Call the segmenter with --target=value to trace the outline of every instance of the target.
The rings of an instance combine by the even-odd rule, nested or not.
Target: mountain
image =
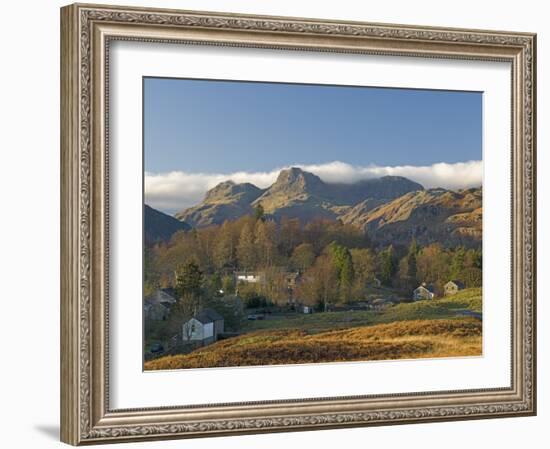
[[[181,230],[185,231],[192,228],[188,224],[173,217],[163,213],[145,204],[144,207],[144,236],[146,242],[151,243],[158,241],[168,241],[174,233]]]
[[[446,246],[462,244],[468,246],[477,245],[481,242],[482,230],[482,188],[472,188],[456,192],[443,189],[433,189],[410,192],[391,201],[370,209],[368,204],[360,203],[341,217],[343,222],[354,224],[365,230],[380,244],[408,243],[413,237],[423,245],[434,242],[439,242]]]
[[[317,218],[336,219],[348,212],[358,203],[363,202],[372,208],[412,191],[423,190],[421,185],[402,177],[390,176],[348,184],[325,183],[316,175],[296,167],[280,171],[276,181],[268,188],[263,190],[249,183],[237,184],[231,181],[222,182],[207,192],[204,199],[200,204],[177,213],[175,217],[197,227],[201,227],[222,223],[252,213],[255,208],[261,205],[265,213],[278,219],[284,216],[291,218],[300,218],[303,222]]]
[[[400,176],[384,176],[379,178],[364,180],[346,184],[342,183],[326,184],[329,188],[328,196],[332,202],[340,204],[357,205],[358,203],[371,200],[371,204],[386,202],[410,192],[424,190],[424,187],[420,184]]]
[[[422,190],[422,186],[403,177],[387,176],[378,179],[364,180],[355,183],[347,184],[325,183],[318,176],[295,167],[281,171],[275,183],[262,194],[252,205],[256,206],[261,204],[266,213],[272,214],[276,217],[288,216],[309,220],[315,218],[324,218],[337,219],[357,203],[363,201],[369,201],[373,204],[378,205],[411,191]]]
[[[422,245],[437,241],[446,246],[462,244],[469,246],[477,246],[481,243],[482,225],[482,188],[476,188],[461,190],[456,192],[440,188],[425,190],[422,185],[403,177],[389,176],[347,184],[326,183],[317,176],[294,166],[280,172],[275,182],[268,188],[263,190],[249,183],[237,184],[231,181],[222,182],[208,191],[203,201],[198,205],[177,213],[176,218],[196,227],[218,224],[253,213],[254,209],[261,205],[265,213],[277,219],[283,217],[298,218],[304,222],[317,218],[340,220],[363,229],[379,244],[408,244],[414,236]]]
[[[230,220],[235,219],[253,212],[252,202],[262,194],[263,190],[249,183],[236,184],[232,181],[226,181],[219,184],[212,189],[208,191],[202,203],[196,206],[186,209],[175,214],[176,219],[184,221],[195,227],[202,227],[217,224],[221,224],[226,220]]]
[[[335,219],[337,215],[332,209],[335,205],[328,200],[327,195],[328,191],[327,186],[319,177],[313,174],[294,167],[280,172],[275,183],[270,187],[258,198],[254,201],[253,206],[257,206],[261,204],[265,213],[275,216],[276,218],[284,216],[305,220],[317,218],[326,218]]]

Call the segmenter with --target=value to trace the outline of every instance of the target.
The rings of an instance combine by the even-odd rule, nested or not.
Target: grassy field
[[[382,311],[354,311],[315,313],[310,315],[293,313],[271,319],[248,321],[245,325],[243,330],[248,331],[275,329],[300,329],[312,333],[321,332],[330,329],[338,329],[407,320],[428,319],[452,319],[460,316],[461,311],[468,311],[478,313],[482,313],[481,287],[462,291],[453,296],[446,297],[409,303],[401,303]]]
[[[220,341],[186,355],[167,356],[145,363],[145,370],[156,370],[213,367],[246,366],[370,360],[386,360],[434,357],[469,356],[481,355],[481,322],[473,318],[456,318],[457,319],[410,320],[392,323],[358,327],[342,330],[333,330],[311,334],[303,330],[296,329],[259,331]]]
[[[481,320],[464,316],[464,312],[473,313],[480,317],[482,309],[481,289],[468,289],[454,296],[411,303],[402,303],[381,311],[354,311],[315,313],[310,315],[296,314],[269,317],[264,320],[248,321],[240,336],[223,340],[185,355],[166,356],[145,363],[145,370],[238,366],[273,365],[282,364],[413,358],[464,356],[476,356],[482,353]]]

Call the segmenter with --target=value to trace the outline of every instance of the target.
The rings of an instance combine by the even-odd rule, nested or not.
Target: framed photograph
[[[536,412],[535,276],[536,246],[535,125],[536,35],[527,33],[458,29],[76,4],[61,9],[61,264],[61,439],[70,445],[532,415]]]

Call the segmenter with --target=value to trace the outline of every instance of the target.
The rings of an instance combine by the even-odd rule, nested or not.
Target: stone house
[[[444,285],[444,292],[445,296],[454,295],[465,288],[465,286],[461,281],[457,280],[451,280]]]

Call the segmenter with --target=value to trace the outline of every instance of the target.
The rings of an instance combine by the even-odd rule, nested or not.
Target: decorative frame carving
[[[536,311],[535,307],[536,285],[536,185],[535,133],[536,39],[535,34],[334,21],[75,4],[61,9],[61,243],[61,391],[61,436],[63,441],[72,444],[302,430],[388,424],[529,415],[536,414]],[[512,193],[513,197],[512,274],[512,388],[338,398],[308,398],[299,400],[135,410],[110,410],[108,404],[108,276],[108,127],[107,88],[109,43],[114,39],[314,51],[323,51],[442,58],[509,61],[512,65]]]

